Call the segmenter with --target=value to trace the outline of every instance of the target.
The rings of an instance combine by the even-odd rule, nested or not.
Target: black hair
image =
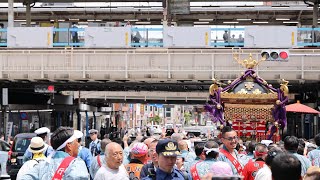
[[[320,146],[320,133],[318,134],[314,137],[315,144],[318,146]]]
[[[214,159],[218,157],[219,153],[220,152],[212,151],[207,154],[205,150],[202,152],[205,152],[206,159]],[[209,141],[203,146],[209,149],[214,148],[219,148],[219,146],[216,142],[212,141]]]
[[[196,144],[194,148],[195,148],[195,152],[196,156],[200,156],[202,153],[205,145],[204,141],[203,143],[200,143]]]
[[[218,137],[214,137],[212,140],[216,142],[219,146],[222,144],[223,144],[219,138]]]
[[[177,156],[180,157],[181,157],[183,163],[184,161],[185,163],[185,158],[181,156]]]
[[[235,148],[238,152],[240,149],[240,143],[237,143],[236,148]]]
[[[64,127],[62,126],[60,127],[54,131],[52,135],[51,136],[51,141],[50,141],[52,146],[55,150],[67,140],[73,135],[74,131],[73,129],[69,127]]]
[[[284,140],[284,146],[287,151],[296,152],[298,148],[299,144],[299,141],[297,137],[293,136],[287,136]]]
[[[140,142],[143,142],[150,137],[147,136],[143,136],[143,137]]]
[[[305,146],[302,146],[300,143],[298,146],[297,153],[301,155],[304,155],[304,152]]]
[[[271,166],[272,163],[274,158],[278,155],[284,153],[282,149],[277,147],[273,147],[275,148],[270,149],[268,152],[267,156],[265,160],[265,163],[270,166]]]
[[[299,145],[303,145],[301,146],[305,147],[305,139],[301,138],[298,139]]]
[[[188,133],[188,137],[190,138],[194,138],[195,137],[194,133]]]
[[[253,151],[254,151],[257,144],[258,143],[254,140],[250,141],[252,142],[249,142],[248,146],[247,149],[248,147],[248,152],[252,153],[253,155]]]
[[[228,126],[224,126],[221,131],[222,135],[223,138],[225,134],[225,133],[235,131],[231,128],[233,127]]]
[[[124,148],[124,146],[123,142],[121,138],[115,138],[111,140],[113,141],[112,142],[118,143],[120,145]],[[129,137],[128,142],[129,147],[132,142]]]
[[[174,130],[172,129],[166,129],[166,135],[164,136],[168,137],[166,136],[171,136],[174,132]]]
[[[45,133],[39,134],[36,136],[41,137],[44,141],[45,139],[48,134],[46,131]]]
[[[278,145],[274,143],[272,143],[268,145],[268,150],[272,150],[270,149],[274,148],[278,147]]]
[[[286,179],[295,180],[299,180],[301,177],[301,163],[298,158],[293,155],[285,153],[277,155],[275,158],[274,158],[272,163],[271,166],[272,175],[274,180],[281,180]]]

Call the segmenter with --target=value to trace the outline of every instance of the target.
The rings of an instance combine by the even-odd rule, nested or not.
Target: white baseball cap
[[[262,140],[261,143],[266,145],[267,146],[268,146],[274,142],[271,140]]]
[[[50,129],[46,127],[42,127],[38,129],[33,132],[36,133],[38,135],[46,133],[50,133]]]

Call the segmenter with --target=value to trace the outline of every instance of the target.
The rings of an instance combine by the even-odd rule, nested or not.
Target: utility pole
[[[8,118],[7,114],[8,115],[6,111],[7,111],[8,101],[8,88],[2,88],[2,112],[3,116],[1,124],[0,124],[3,129],[1,129],[4,134],[4,135],[6,139],[9,138],[10,134],[8,133],[7,135],[7,131],[9,132],[11,132],[7,130]]]

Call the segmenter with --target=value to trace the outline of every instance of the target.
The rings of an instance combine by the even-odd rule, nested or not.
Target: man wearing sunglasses
[[[240,156],[237,151],[236,148],[238,141],[238,137],[236,132],[229,126],[224,126],[221,132],[221,140],[224,146],[220,149],[220,153],[218,159],[219,161],[223,161],[229,163],[229,164],[232,168],[233,174],[236,175],[242,175],[243,167],[248,161],[248,160],[249,159],[244,156]]]

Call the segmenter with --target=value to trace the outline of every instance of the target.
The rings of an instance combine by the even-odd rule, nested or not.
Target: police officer
[[[43,154],[47,157],[52,151],[53,153],[53,148],[46,143],[50,141],[49,140],[50,129],[46,127],[42,127],[38,129],[33,132],[37,134],[37,136],[42,138],[45,144],[46,148],[43,152]],[[23,162],[25,162],[32,159],[33,157],[31,156],[33,156],[32,152],[31,152],[27,149],[25,152],[23,159]]]
[[[90,129],[92,130],[89,130],[90,137],[92,141],[89,145],[89,148],[91,152],[92,156],[95,156],[101,153],[101,143],[100,145],[101,140],[99,139],[98,138],[98,130],[94,129]]]
[[[161,180],[190,180],[192,179],[190,175],[184,173],[178,170],[174,167],[176,162],[177,156],[180,155],[177,142],[170,139],[165,139],[159,141],[156,147],[156,152],[158,155],[158,168],[156,168],[156,170],[155,174],[151,174],[141,179],[144,180],[154,180],[152,179]]]

